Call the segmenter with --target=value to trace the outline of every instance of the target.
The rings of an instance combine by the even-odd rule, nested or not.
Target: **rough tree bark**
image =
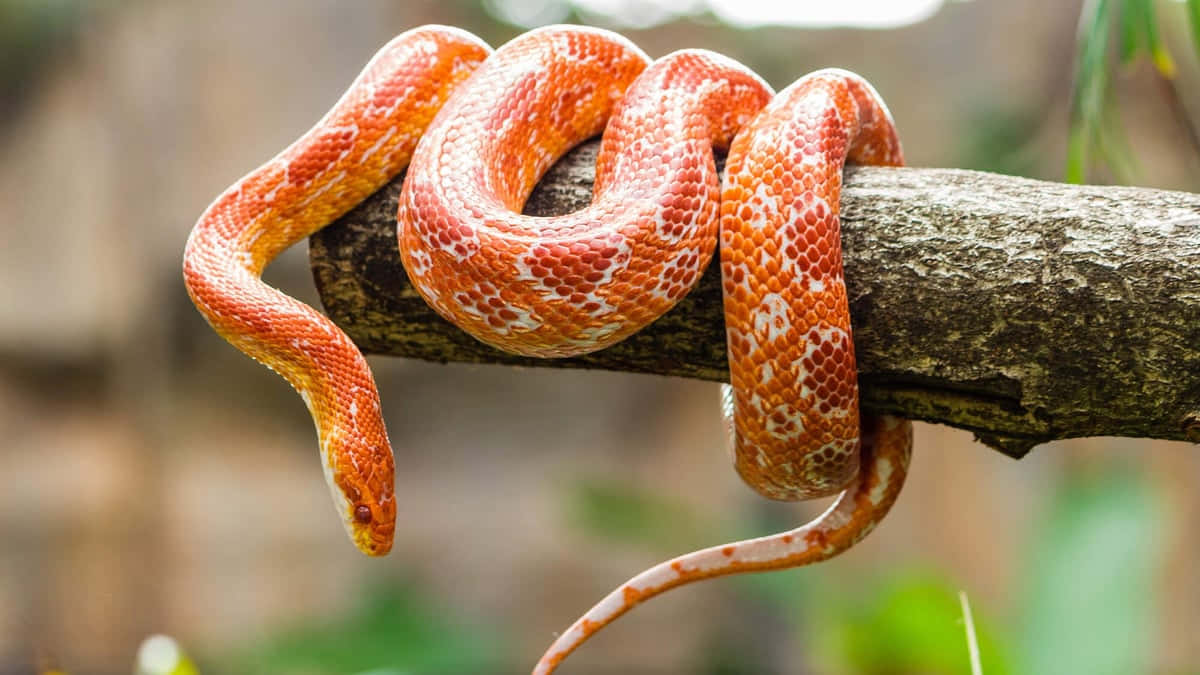
[[[1109,435],[1200,441],[1200,194],[1114,187],[1068,186],[966,170],[848,168],[842,200],[843,244],[864,409],[971,429],[981,441],[1007,454],[1020,457],[1037,443],[1060,438]],[[718,266],[711,265],[699,286],[667,315],[621,344],[584,357],[554,360],[517,358],[479,343],[432,312],[409,284],[396,248],[395,213],[402,176],[311,240],[310,259],[319,292],[330,316],[367,352],[432,360],[606,369],[727,380]],[[596,142],[576,148],[550,171],[531,198],[525,212],[543,216],[578,209],[589,201]]]

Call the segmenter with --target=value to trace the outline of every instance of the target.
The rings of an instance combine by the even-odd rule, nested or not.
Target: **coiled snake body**
[[[373,379],[358,349],[326,317],[260,281],[261,270],[282,250],[331,222],[408,166],[398,214],[400,252],[414,286],[436,311],[480,340],[513,353],[551,357],[591,352],[622,340],[666,311],[691,289],[720,243],[731,383],[722,394],[736,469],[749,485],[770,498],[791,500],[843,493],[824,515],[797,530],[690,553],[647,570],[615,590],[558,638],[534,670],[546,674],[591,634],[644,599],[684,583],[725,574],[799,566],[838,554],[867,534],[891,508],[906,474],[911,444],[911,425],[894,417],[860,418],[839,235],[838,204],[843,162],[901,165],[900,145],[887,109],[869,84],[854,74],[831,69],[811,74],[774,96],[768,86],[743,66],[711,52],[687,49],[650,62],[638,48],[614,33],[572,26],[547,27],[520,36],[493,53],[471,34],[432,25],[402,34],[380,50],[327,116],[288,149],[232,186],[207,209],[190,236],[184,256],[184,279],[193,301],[217,331],[238,348],[282,374],[300,393],[315,418],[325,471],[339,512],[356,546],[372,556],[389,551],[394,527],[393,462]],[[524,201],[545,170],[571,147],[603,130],[592,206],[576,213],[549,218],[520,216]],[[729,150],[723,185],[714,169],[713,147]]]

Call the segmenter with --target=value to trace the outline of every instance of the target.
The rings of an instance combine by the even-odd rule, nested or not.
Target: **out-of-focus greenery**
[[[369,589],[357,610],[339,619],[286,627],[232,654],[211,659],[201,667],[202,672],[221,673],[271,673],[277,675],[345,675],[356,673],[375,675],[415,675],[429,673],[509,672],[516,670],[500,635],[494,630],[468,626],[409,586],[391,585]]]
[[[813,624],[823,627],[822,650],[854,673],[905,673],[948,674],[970,673],[970,666],[964,620],[955,585],[943,576],[929,569],[914,568],[876,574],[866,584],[856,588],[853,598],[827,598],[823,618]],[[983,673],[990,675],[1005,675],[1010,672],[1005,642],[994,626],[995,620],[975,606],[973,614]]]
[[[1168,85],[1163,89],[1185,130],[1196,151],[1200,152],[1200,125],[1188,119],[1174,88],[1175,62],[1161,35],[1160,24],[1170,25],[1177,20],[1186,21],[1196,55],[1200,55],[1200,0],[1165,2],[1158,0],[1086,0],[1080,19],[1065,177],[1068,182],[1084,182],[1092,165],[1103,164],[1122,182],[1130,182],[1137,169],[1135,154],[1131,151],[1122,130],[1119,108],[1111,92],[1116,63],[1127,67],[1146,57]],[[0,0],[0,122],[22,102],[27,89],[54,54],[97,9],[109,9],[120,0]],[[987,167],[967,164],[974,168],[1029,176],[1033,161],[1016,150],[1023,146],[1021,132],[1031,130],[1025,115],[990,112],[981,113],[981,124],[971,128],[991,130],[976,142],[968,138],[968,155],[989,158]],[[517,18],[512,12],[537,10],[542,19],[556,21],[585,19],[567,2],[521,3],[512,6],[491,0],[458,0],[472,10],[482,9],[495,20],[519,23],[542,20],[532,16]],[[651,19],[632,23],[649,25],[673,19],[671,12],[656,12]],[[974,145],[994,150],[989,153],[973,153]],[[1160,21],[1159,10],[1164,10],[1168,17]],[[763,59],[778,51],[768,49]]]
[[[1121,466],[1100,469],[1082,476],[1065,476],[1051,503],[1040,511],[1042,524],[1028,549],[1021,582],[1028,592],[1013,594],[1008,606],[989,607],[984,589],[963,589],[925,562],[913,561],[834,584],[836,577],[821,571],[822,583],[813,583],[814,570],[802,569],[744,576],[729,587],[751,605],[767,608],[813,656],[813,669],[865,674],[970,673],[964,621],[957,594],[962,589],[971,597],[983,672],[988,675],[1015,673],[1053,673],[1060,675],[1146,672],[1151,662],[1157,611],[1154,577],[1165,552],[1155,546],[1162,512],[1151,488],[1135,469]],[[628,546],[661,552],[664,557],[680,553],[680,542],[705,530],[695,525],[706,517],[683,505],[633,487],[583,480],[567,493],[572,526],[609,541],[624,540]],[[731,527],[726,518],[713,515],[714,528],[683,546],[685,550],[764,533],[760,523]],[[697,673],[757,672],[754,664],[733,665],[722,650],[711,650],[712,663],[697,664]]]
[[[1084,7],[1080,23],[1066,171],[1066,180],[1075,183],[1084,183],[1090,165],[1098,158],[1125,183],[1136,170],[1135,160],[1122,131],[1118,108],[1111,91],[1112,63],[1110,46],[1115,32],[1118,41],[1120,65],[1128,67],[1145,55],[1169,86],[1163,89],[1169,97],[1178,97],[1172,83],[1176,73],[1175,63],[1160,34],[1155,0],[1089,0]],[[1196,54],[1200,55],[1200,0],[1187,0],[1183,10],[1188,16]],[[1184,116],[1179,120],[1196,144],[1196,125]]]
[[[87,0],[0,0],[0,123],[12,111],[12,107],[20,103],[24,89],[37,80],[42,70],[50,61],[50,57],[82,23],[88,7],[92,3]]]
[[[978,106],[972,112],[967,128],[960,130],[958,167],[975,170],[1036,178],[1039,159],[1030,140],[1036,135],[1038,127],[1042,122],[1038,115],[1026,110],[1001,108],[994,106]]]
[[[910,567],[902,571],[884,571],[842,585],[814,584],[804,569],[741,576],[731,587],[751,605],[767,608],[777,619],[791,625],[790,633],[811,649],[819,671],[827,667],[836,672],[873,673],[969,673],[964,627],[956,587],[935,572]],[[568,498],[573,526],[609,541],[623,538],[629,545],[673,555],[686,550],[759,535],[780,527],[774,522],[764,530],[761,522],[731,527],[714,515],[714,528],[680,548],[680,531],[704,532],[693,524],[705,519],[682,505],[628,486],[620,488],[610,486],[598,500],[593,481],[582,481]],[[977,608],[975,617],[985,674],[1004,675],[1010,672],[1004,642],[992,628],[995,620],[980,617]],[[733,668],[719,651],[710,655],[721,662],[697,665],[702,673],[762,672],[754,663],[744,669]],[[629,496],[613,509],[617,494]],[[609,511],[621,514],[617,517],[599,517]],[[656,540],[652,532],[660,533],[664,538]]]
[[[1186,4],[1186,9],[1193,40],[1193,44],[1196,48],[1198,53],[1200,53],[1200,1],[1196,0],[1188,0]]]
[[[1164,552],[1159,546],[1163,510],[1150,486],[1132,469],[1112,467],[1095,475],[1066,476],[1049,508],[1043,510],[1042,526],[1031,548],[1024,577],[1027,586],[1014,636],[1018,638],[1021,672],[1094,675],[1150,672],[1156,631],[1155,573],[1161,568]]]
[[[658,495],[639,490],[625,482],[609,479],[585,479],[574,485],[570,492],[565,511],[574,528],[595,536],[667,550],[691,548],[696,542],[720,536],[720,531],[734,537],[727,523],[707,521],[700,515],[683,505]]]

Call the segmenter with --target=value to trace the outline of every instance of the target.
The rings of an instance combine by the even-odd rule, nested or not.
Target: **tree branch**
[[[1039,442],[1070,437],[1109,435],[1200,441],[1200,195],[1132,188],[1061,185],[968,170],[848,168],[842,200],[843,244],[864,408],[973,430],[982,441],[1007,454],[1019,457]],[[727,380],[719,273],[712,264],[698,287],[666,316],[619,345],[584,357],[544,361],[507,355],[476,341],[432,312],[409,284],[397,251],[394,217],[402,176],[311,240],[310,258],[320,296],[330,315],[366,352],[433,360],[603,369]],[[525,212],[543,216],[581,208],[589,201],[596,142],[578,148],[554,167],[533,194]]]

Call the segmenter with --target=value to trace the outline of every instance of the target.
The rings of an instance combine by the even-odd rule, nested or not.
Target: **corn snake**
[[[889,112],[869,84],[846,70],[817,71],[775,95],[759,77],[733,60],[700,49],[677,52],[653,61],[622,37],[601,30],[560,26],[531,31],[495,51],[458,29],[430,26],[402,33],[380,51],[326,116],[288,149],[229,188],[200,216],[184,254],[184,278],[190,297],[215,330],[238,348],[281,374],[300,392],[316,423],[325,474],[351,540],[368,556],[388,553],[394,527],[393,460],[372,375],[357,348],[329,319],[260,281],[262,270],[281,251],[332,221],[407,167],[398,216],[399,249],[413,285],[435,310],[475,337],[505,351],[545,358],[598,350],[625,338],[666,311],[690,290],[720,244],[731,384],[723,387],[723,407],[736,469],[749,485],[774,500],[843,494],[824,515],[794,531],[697,551],[653,567],[622,585],[559,637],[534,670],[547,674],[592,633],[645,599],[690,581],[733,573],[794,567],[830,557],[853,545],[882,519],[899,493],[911,451],[911,427],[903,419],[859,417],[855,366],[839,241],[838,198],[844,161],[899,165],[903,158]],[[521,207],[537,180],[565,150],[603,131],[592,206],[551,219],[520,216]],[[713,148],[729,151],[724,182],[716,174]]]

